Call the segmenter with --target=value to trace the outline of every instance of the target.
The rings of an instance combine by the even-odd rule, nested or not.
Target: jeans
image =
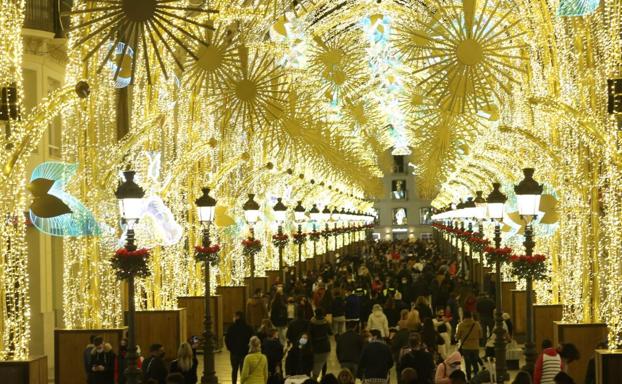
[[[463,349],[463,355],[465,362],[467,379],[470,380],[472,376],[472,371],[474,376],[477,374],[479,370],[478,359],[479,361],[479,349],[475,350]]]
[[[328,352],[324,353],[314,353],[313,370],[312,375],[314,379],[317,379],[322,371],[323,368],[327,361],[329,354]]]
[[[339,334],[345,333],[345,328],[346,320],[345,316],[339,316],[337,317],[333,317],[332,322],[332,331],[334,335],[341,335]]]
[[[495,324],[493,318],[483,317],[480,318],[480,322],[482,329],[483,333],[482,338],[483,344],[480,345],[484,345],[487,339],[492,333],[494,329]]]
[[[239,370],[241,374],[244,359],[245,357],[244,355],[240,356],[238,356],[231,354],[230,356],[231,368],[231,372],[232,384],[236,384],[237,382],[237,378],[238,372]]]

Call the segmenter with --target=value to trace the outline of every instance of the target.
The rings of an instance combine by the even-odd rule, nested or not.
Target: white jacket
[[[388,321],[386,316],[381,309],[376,308],[370,315],[368,319],[367,325],[369,330],[376,329],[381,332],[382,337],[389,337],[389,330]]]

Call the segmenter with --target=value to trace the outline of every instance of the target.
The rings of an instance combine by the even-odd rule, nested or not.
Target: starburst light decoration
[[[402,51],[406,58],[417,62],[414,73],[421,73],[422,78],[417,85],[425,88],[424,95],[433,97],[444,110],[460,113],[467,111],[477,111],[510,94],[513,86],[520,85],[515,73],[525,72],[523,65],[524,46],[520,39],[524,32],[515,27],[520,23],[520,13],[509,4],[500,2],[489,0],[466,0],[458,2],[451,0],[434,0],[431,7],[420,8],[428,13],[427,17],[410,17],[401,20],[402,25],[398,27]]]
[[[184,12],[194,12],[206,14],[218,12],[210,9],[188,6],[185,1],[177,0],[86,0],[77,3],[71,13],[75,21],[69,31],[84,31],[83,35],[73,45],[79,47],[88,42],[94,42],[87,49],[84,60],[88,60],[106,46],[104,57],[98,69],[98,73],[110,59],[117,60],[113,54],[121,42],[124,46],[118,60],[124,60],[129,49],[133,50],[131,62],[131,83],[135,81],[138,56],[142,57],[147,79],[151,83],[151,73],[156,63],[167,78],[168,76],[166,61],[161,51],[165,51],[181,71],[184,67],[178,53],[175,49],[178,47],[197,60],[196,54],[184,39],[196,42],[203,42],[191,27],[213,29],[211,23],[204,22],[185,16]],[[114,75],[115,82],[123,65],[119,64]]]

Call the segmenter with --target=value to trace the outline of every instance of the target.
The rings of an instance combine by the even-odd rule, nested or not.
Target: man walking
[[[389,371],[392,367],[394,363],[390,349],[382,338],[380,330],[376,329],[370,329],[371,337],[367,345],[363,349],[359,363],[358,376],[362,379],[364,384],[388,383],[389,377]]]
[[[229,328],[225,336],[225,343],[227,348],[230,352],[231,372],[232,378],[231,380],[232,384],[237,384],[237,379],[238,371],[241,371],[243,362],[249,348],[249,341],[253,334],[253,329],[246,323],[243,312],[237,311],[234,317],[234,323]]]
[[[479,369],[478,363],[479,357],[479,343],[481,336],[481,328],[479,323],[473,320],[471,312],[465,311],[463,315],[463,321],[458,324],[456,335],[456,339],[460,341],[460,346],[465,361],[467,378],[470,380],[472,376],[477,374]]]

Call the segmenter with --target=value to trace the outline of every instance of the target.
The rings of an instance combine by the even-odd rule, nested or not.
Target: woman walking
[[[173,373],[177,372],[183,375],[184,379],[184,384],[196,384],[198,379],[197,372],[198,360],[194,356],[191,345],[187,343],[182,343],[178,349],[177,358],[171,362],[169,373]]]
[[[241,384],[266,384],[268,379],[268,364],[266,356],[261,353],[261,341],[256,335],[250,338],[249,347],[249,351],[244,359],[241,377]]]

